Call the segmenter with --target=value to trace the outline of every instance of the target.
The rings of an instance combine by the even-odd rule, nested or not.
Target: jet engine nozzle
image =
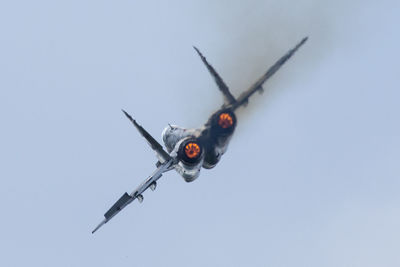
[[[227,110],[223,110],[216,113],[212,116],[211,123],[211,130],[212,134],[220,136],[224,136],[232,134],[236,126],[236,117],[233,111],[232,111],[228,109]]]
[[[189,138],[185,140],[179,145],[178,152],[178,156],[181,162],[185,163],[184,164],[189,166],[196,165],[201,161],[204,155],[203,147],[202,146],[198,140],[194,138]]]
[[[174,151],[176,151],[179,162],[175,166],[175,170],[183,177],[186,182],[191,182],[195,180],[199,176],[201,167],[202,167],[205,155],[205,150],[202,143],[198,138],[193,136],[182,139],[178,142]]]

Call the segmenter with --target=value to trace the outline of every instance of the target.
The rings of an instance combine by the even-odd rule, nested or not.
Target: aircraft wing
[[[102,226],[110,220],[124,208],[136,199],[142,203],[143,199],[142,193],[146,191],[149,187],[154,191],[157,184],[157,180],[161,178],[163,173],[168,171],[172,169],[174,161],[171,157],[171,159],[159,165],[157,169],[145,180],[130,194],[125,192],[120,198],[104,215],[104,219],[92,232],[92,234],[98,230]]]
[[[268,69],[266,73],[257,80],[249,89],[244,92],[237,98],[235,103],[231,106],[233,110],[234,110],[243,105],[246,105],[251,95],[258,91],[262,92],[263,90],[262,86],[266,80],[267,80],[276,73],[285,62],[307,41],[308,37],[304,37],[293,49],[290,50],[283,56],[272,66]]]

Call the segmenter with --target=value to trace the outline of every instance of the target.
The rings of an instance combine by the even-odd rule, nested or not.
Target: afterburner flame
[[[186,145],[184,150],[187,157],[191,159],[195,158],[199,155],[201,150],[199,145],[196,143],[191,142]]]
[[[232,116],[228,113],[222,113],[219,115],[219,119],[218,122],[219,126],[220,126],[225,129],[231,127],[233,124],[233,120]]]

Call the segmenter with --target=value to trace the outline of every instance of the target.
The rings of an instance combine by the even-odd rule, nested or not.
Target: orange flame
[[[188,158],[193,159],[191,158],[196,158],[200,153],[200,147],[197,143],[189,142],[185,147],[185,153]]]
[[[233,124],[233,119],[229,113],[221,113],[219,116],[218,124],[223,128],[225,129],[231,127]]]

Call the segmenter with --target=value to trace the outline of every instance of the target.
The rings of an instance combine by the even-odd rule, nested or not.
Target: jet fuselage
[[[220,109],[213,113],[203,127],[196,129],[186,129],[181,127],[170,125],[163,130],[162,137],[166,149],[140,125],[126,111],[122,110],[125,115],[139,132],[147,141],[151,148],[156,153],[158,160],[156,164],[157,169],[130,194],[125,192],[105,214],[103,221],[91,232],[93,233],[110,220],[124,208],[136,199],[140,202],[144,200],[143,193],[149,188],[154,191],[157,186],[157,181],[161,178],[164,173],[174,169],[183,177],[186,182],[190,182],[196,179],[199,175],[202,167],[209,169],[215,167],[227,149],[236,126],[236,120],[235,111],[240,107],[245,107],[252,95],[257,92],[263,93],[263,84],[276,73],[295,52],[308,40],[306,36],[293,48],[286,53],[274,64],[254,83],[237,98],[233,96],[228,87],[213,67],[208,63],[206,59],[196,47],[194,48],[212,76],[224,98],[224,103]]]
[[[167,151],[172,155],[176,155],[180,162],[175,165],[175,170],[183,177],[186,182],[194,181],[200,174],[201,167],[208,169],[214,168],[220,160],[222,156],[226,151],[236,126],[236,117],[233,111],[229,109],[220,109],[212,115],[203,127],[196,129],[187,129],[174,125],[170,125],[165,128],[162,133],[162,138]]]

